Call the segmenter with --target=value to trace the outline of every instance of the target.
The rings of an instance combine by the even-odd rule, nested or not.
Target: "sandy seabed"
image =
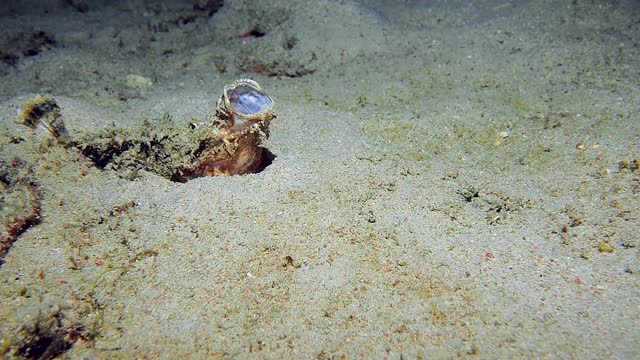
[[[4,1],[0,8],[0,187],[2,198],[2,264],[0,268],[0,354],[8,359],[237,358],[354,359],[479,358],[628,359],[640,357],[640,6],[634,0],[612,1],[462,1],[377,0],[261,1],[30,1]],[[180,184],[132,163],[96,162],[72,146],[63,146],[15,120],[37,93],[55,99],[70,138],[101,136],[109,127],[143,132],[169,118],[187,130],[191,121],[208,119],[225,84],[239,78],[255,78],[275,101],[276,114],[265,146],[274,158],[260,173],[228,177],[203,177]]]

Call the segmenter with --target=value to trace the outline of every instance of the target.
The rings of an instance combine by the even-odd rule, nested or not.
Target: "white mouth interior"
[[[255,89],[255,88],[245,85],[240,85],[237,87],[228,91],[228,95],[231,107],[237,112],[246,115],[254,115],[263,113],[273,106],[273,101],[264,93]]]

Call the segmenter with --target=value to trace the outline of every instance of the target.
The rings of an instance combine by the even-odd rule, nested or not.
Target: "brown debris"
[[[2,200],[0,215],[1,226],[0,229],[0,266],[2,265],[4,257],[18,237],[22,234],[30,227],[36,224],[40,221],[41,204],[41,198],[37,184],[28,176],[30,170],[26,168],[23,161],[15,156],[8,165],[0,159],[0,196]]]

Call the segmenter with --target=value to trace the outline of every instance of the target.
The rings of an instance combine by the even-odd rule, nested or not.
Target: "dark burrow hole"
[[[73,343],[67,340],[62,332],[56,333],[47,333],[40,335],[40,334],[33,340],[23,346],[18,350],[18,354],[26,359],[30,359],[45,360],[57,358],[72,347]]]
[[[265,169],[272,164],[276,157],[276,155],[272,153],[272,152],[265,148],[264,148],[262,152],[262,155],[260,165],[257,169],[255,173],[259,173],[263,171]]]
[[[222,0],[198,0],[193,6],[193,10],[203,11],[207,12],[208,16],[211,16],[217,12],[224,5],[224,1]]]
[[[256,28],[255,28],[242,35],[242,37],[246,38],[249,37],[258,38],[262,37],[266,35],[266,33]]]

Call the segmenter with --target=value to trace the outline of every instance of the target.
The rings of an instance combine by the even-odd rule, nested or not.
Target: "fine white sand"
[[[32,212],[38,217],[16,237],[0,268],[0,354],[8,358],[122,359],[229,358],[405,359],[426,358],[535,358],[624,359],[640,357],[640,21],[638,1],[394,1],[386,0],[255,1],[227,0],[216,10],[213,1],[30,1],[3,1],[0,58],[0,148],[3,242],[11,226]],[[135,128],[148,118],[151,127],[167,112],[178,125],[211,115],[224,85],[238,78],[255,78],[275,101],[276,116],[265,146],[276,158],[263,172],[243,176],[198,178],[181,184],[144,170],[133,180],[109,168],[100,169],[75,148],[52,144],[16,120],[16,112],[39,93],[56,99],[71,137],[95,133],[107,126]]]

